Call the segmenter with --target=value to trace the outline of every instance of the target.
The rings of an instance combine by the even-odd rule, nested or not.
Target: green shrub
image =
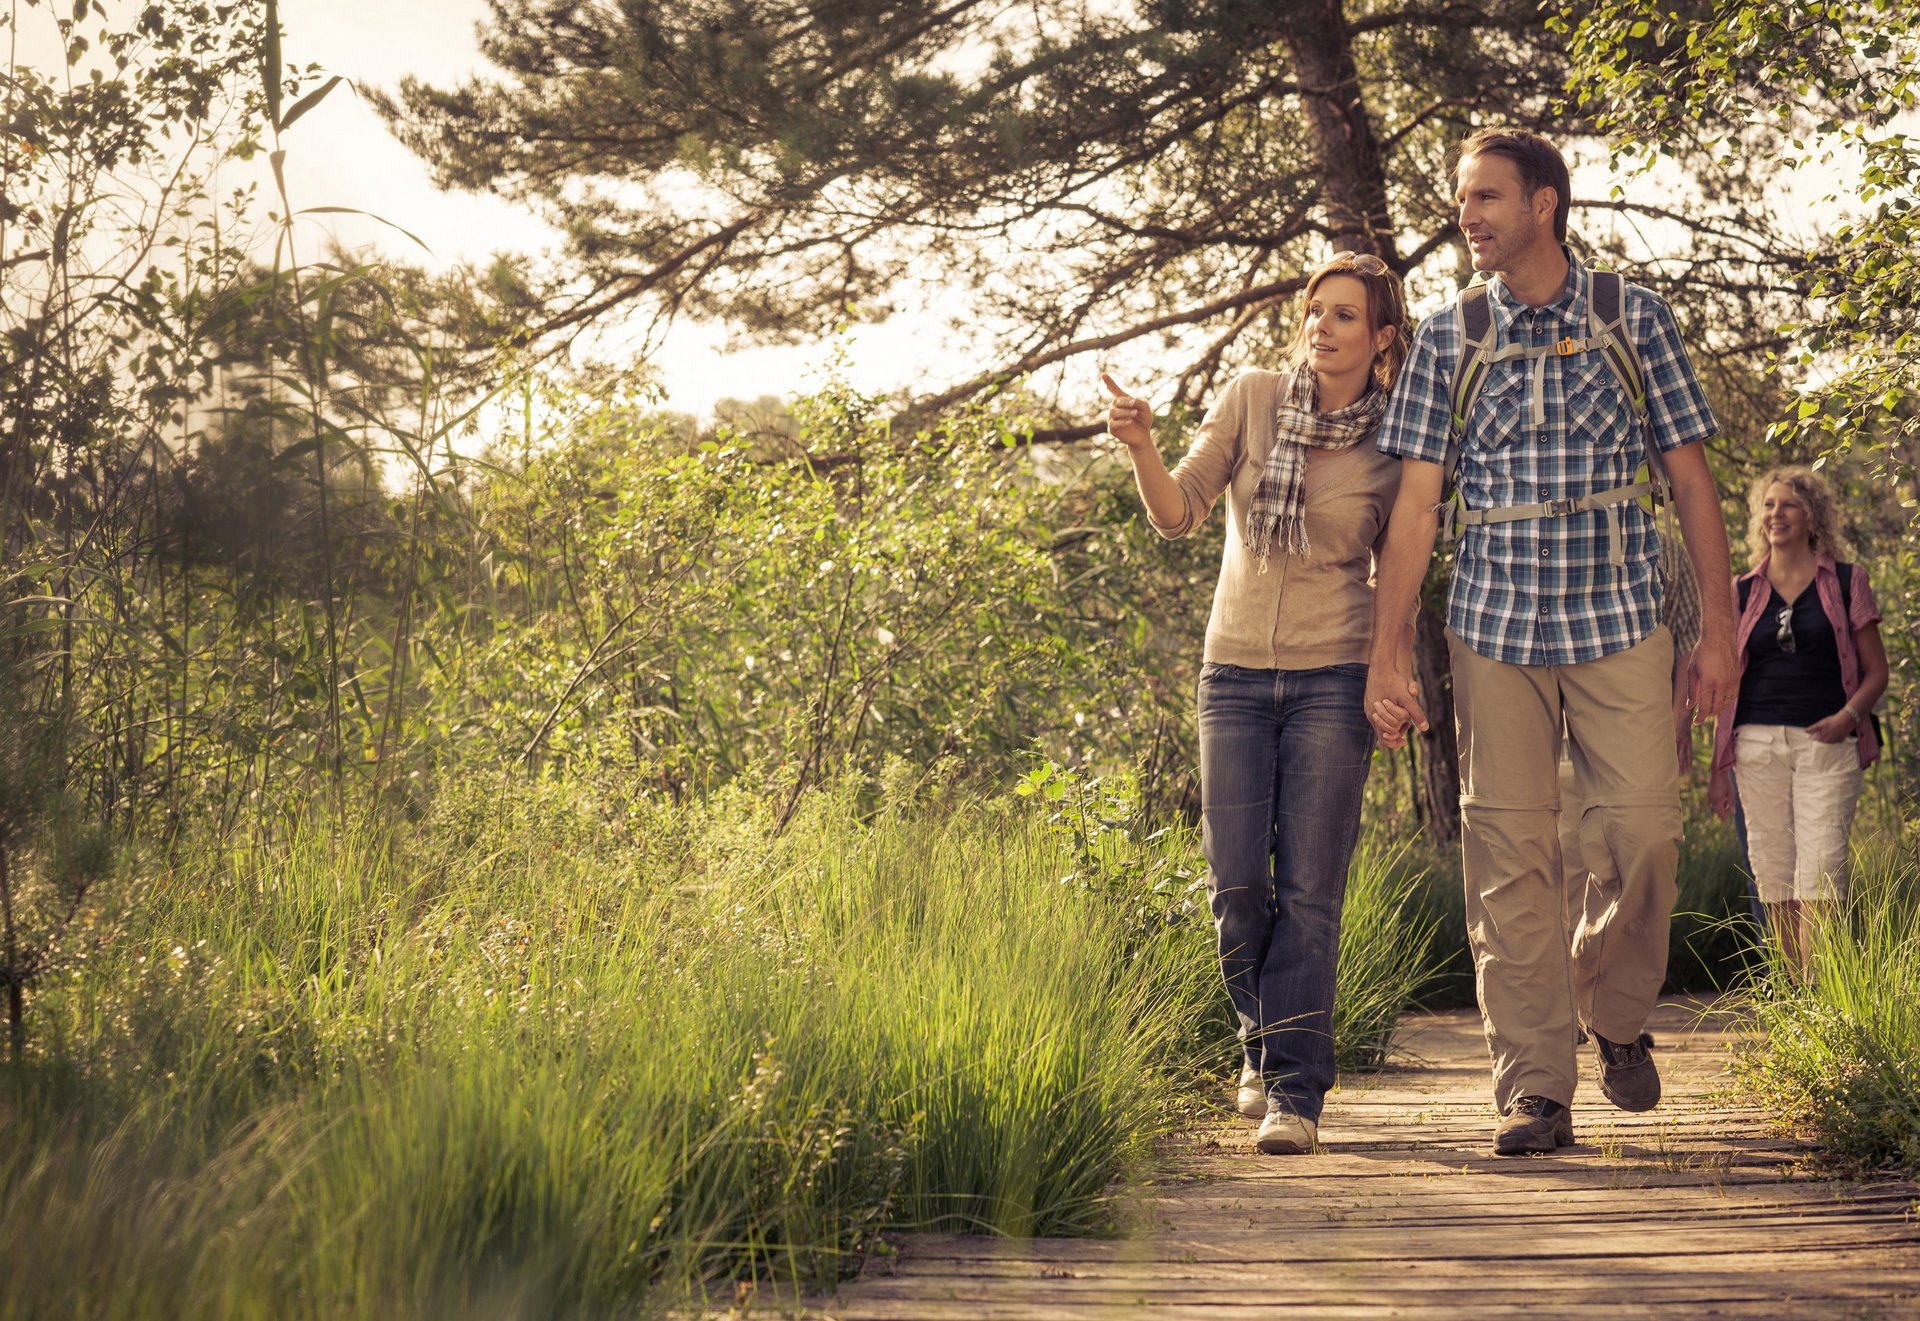
[[[1913,856],[1883,838],[1857,850],[1847,919],[1822,932],[1813,944],[1817,976],[1808,982],[1789,976],[1778,950],[1744,1006],[1755,1033],[1754,1044],[1737,1058],[1739,1080],[1784,1127],[1812,1138],[1836,1161],[1847,1166],[1920,1171],[1920,869]]]
[[[1010,1233],[1093,1233],[1110,1226],[1119,1179],[1179,1119],[1218,989],[1209,947],[1191,924],[1147,940],[1125,911],[1058,882],[1076,860],[1035,814],[1005,805],[893,806],[862,822],[851,789],[809,798],[782,837],[770,838],[769,802],[742,789],[717,796],[668,846],[633,836],[629,814],[577,787],[474,777],[415,830],[388,831],[311,818],[280,838],[194,846],[131,899],[118,933],[38,1006],[49,1028],[0,1101],[11,1140],[0,1164],[0,1254],[33,1267],[0,1273],[0,1315],[398,1315],[608,1313],[759,1275],[828,1281],[889,1226]]]

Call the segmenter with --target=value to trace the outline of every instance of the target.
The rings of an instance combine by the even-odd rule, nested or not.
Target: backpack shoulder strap
[[[1624,391],[1643,439],[1646,476],[1653,489],[1648,511],[1666,519],[1666,536],[1672,536],[1672,488],[1664,458],[1656,442],[1651,421],[1644,368],[1626,317],[1624,277],[1617,271],[1592,270],[1588,303],[1589,340],[1596,345]]]
[[[1658,464],[1649,424],[1649,409],[1644,370],[1636,345],[1626,321],[1624,281],[1619,272],[1592,270],[1588,308],[1589,339],[1597,342],[1603,356],[1625,391],[1637,419],[1646,435],[1650,460]]]
[[[1449,481],[1457,467],[1460,447],[1464,440],[1468,417],[1475,399],[1484,385],[1491,356],[1495,331],[1487,286],[1477,279],[1460,292],[1454,311],[1459,349],[1449,394],[1449,441],[1446,467]]]
[[[1444,466],[1442,511],[1440,534],[1443,541],[1451,543],[1460,533],[1463,505],[1455,480],[1465,437],[1468,418],[1474,402],[1483,387],[1492,358],[1495,331],[1488,289],[1481,275],[1477,275],[1457,298],[1453,313],[1458,350],[1449,392],[1449,424]]]
[[[1843,615],[1850,626],[1851,622],[1851,608],[1853,581],[1855,570],[1855,564],[1843,562],[1836,562],[1836,574],[1838,578]]]

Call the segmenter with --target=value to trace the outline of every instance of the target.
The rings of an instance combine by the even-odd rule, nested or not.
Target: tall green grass
[[[1160,877],[1191,875],[1190,831],[1100,846],[1158,898],[1071,883],[1087,854],[1026,803],[963,803],[862,815],[849,795],[817,795],[778,839],[767,830],[771,805],[734,790],[702,809],[640,810],[572,786],[479,781],[450,792],[425,822],[377,828],[311,816],[275,833],[186,848],[98,917],[77,974],[33,1004],[34,1051],[0,1083],[0,1317],[590,1316],[658,1313],[700,1296],[726,1301],[745,1277],[824,1285],[874,1247],[883,1228],[1064,1235],[1106,1232],[1154,1141],[1223,1097],[1232,1060],[1208,921]],[[1363,956],[1342,962],[1343,1034],[1378,1059],[1425,946],[1398,925],[1399,894],[1365,865],[1357,867],[1347,927]]]
[[[35,1006],[44,1046],[3,1092],[10,1140],[0,1158],[0,1310],[9,1315],[384,1315],[597,1313],[751,1274],[826,1280],[883,1225],[1015,1233],[1088,1233],[1108,1224],[1115,1181],[1173,1121],[1216,990],[1209,951],[1194,938],[1138,941],[1121,911],[1062,888],[1060,844],[1032,819],[982,807],[857,823],[849,803],[824,797],[777,843],[742,794],[694,830],[681,825],[620,848],[633,823],[591,818],[592,805],[555,792],[467,796],[403,846],[390,834],[309,821],[281,843],[202,849],[154,879],[76,981]]]
[[[1668,964],[1665,986],[1667,993],[1699,993],[1726,990],[1744,984],[1757,966],[1754,950],[1756,938],[1746,894],[1746,878],[1731,825],[1709,814],[1689,818],[1680,846],[1677,893],[1670,933]]]
[[[1913,852],[1883,837],[1856,850],[1847,920],[1834,923],[1814,941],[1815,978],[1804,982],[1789,975],[1777,950],[1745,1005],[1755,1032],[1754,1045],[1740,1056],[1736,1068],[1741,1082],[1788,1128],[1818,1141],[1835,1161],[1848,1166],[1920,1171],[1920,869]]]
[[[1370,838],[1357,850],[1351,866],[1343,915],[1338,963],[1334,1031],[1337,1064],[1341,1070],[1374,1070],[1388,1062],[1396,1026],[1406,1009],[1437,983],[1451,949],[1444,937],[1439,918],[1409,892],[1423,877],[1409,871],[1410,849],[1404,844],[1389,846]]]

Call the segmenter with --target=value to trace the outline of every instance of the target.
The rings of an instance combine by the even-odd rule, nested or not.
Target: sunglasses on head
[[[1382,275],[1388,273],[1389,268],[1383,260],[1373,254],[1349,252],[1338,252],[1329,261],[1329,265],[1339,264],[1367,275]]]

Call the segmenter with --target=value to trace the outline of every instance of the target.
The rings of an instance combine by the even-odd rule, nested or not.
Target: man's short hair
[[[1455,158],[1456,177],[1460,163],[1470,156],[1502,155],[1514,162],[1525,193],[1529,201],[1543,186],[1555,189],[1557,200],[1554,217],[1554,230],[1558,242],[1566,243],[1570,210],[1570,172],[1564,158],[1555,146],[1541,135],[1522,129],[1487,128],[1476,131],[1461,143]]]

